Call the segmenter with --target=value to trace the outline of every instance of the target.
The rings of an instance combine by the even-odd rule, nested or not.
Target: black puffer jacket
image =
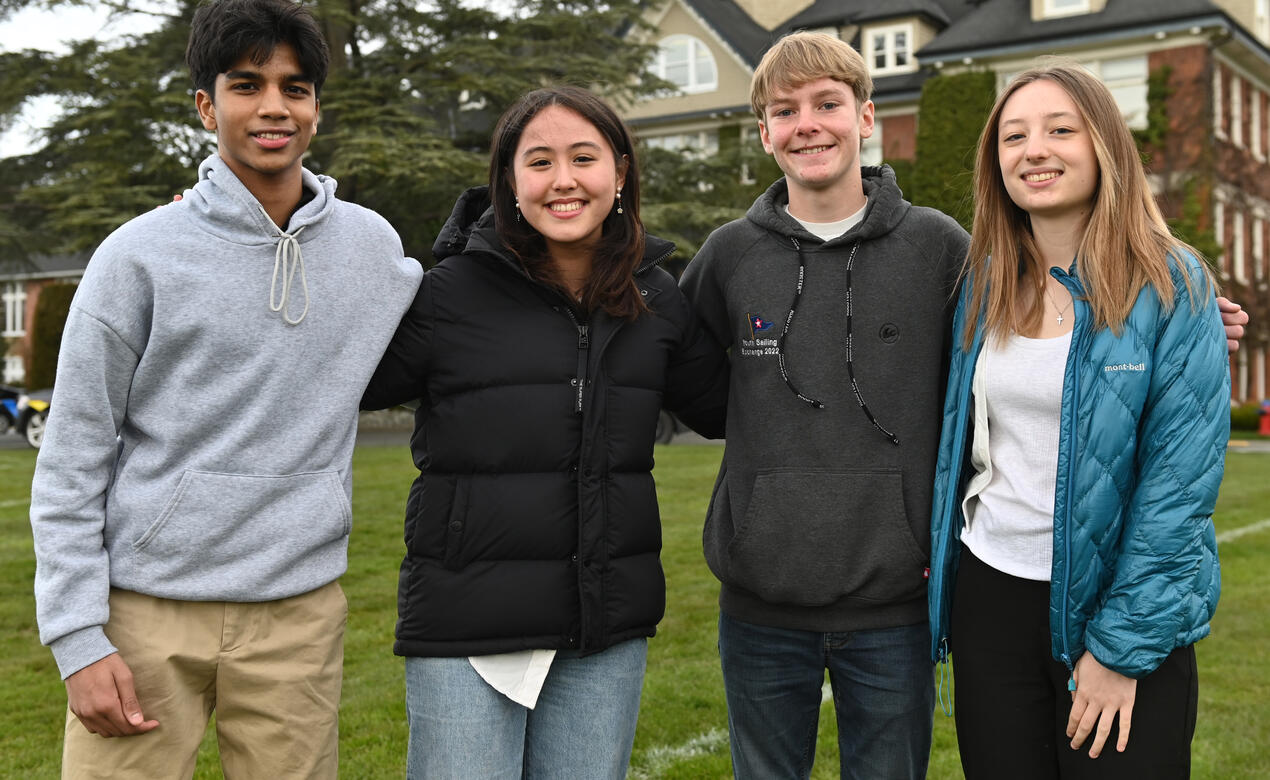
[[[433,248],[439,262],[428,274],[369,386],[362,406],[373,409],[420,398],[411,450],[420,473],[410,491],[405,520],[406,555],[400,570],[396,654],[408,656],[467,656],[537,648],[597,652],[626,639],[653,635],[665,605],[659,513],[651,470],[656,419],[663,405],[706,435],[722,435],[728,374],[724,351],[698,324],[672,276],[655,266],[672,245],[650,237],[646,259],[634,276],[652,312],[632,321],[616,320],[599,311],[585,321],[559,293],[531,280],[497,240],[485,187],[463,194]]]

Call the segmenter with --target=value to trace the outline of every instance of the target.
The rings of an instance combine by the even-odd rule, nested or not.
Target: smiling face
[[[301,159],[316,131],[319,109],[313,84],[303,73],[294,50],[289,44],[279,43],[263,65],[255,65],[247,55],[215,79],[214,97],[201,89],[196,95],[196,105],[205,129],[216,131],[219,155],[249,190],[294,183],[298,188],[301,175]]]
[[[773,156],[786,176],[793,200],[795,189],[828,192],[840,191],[845,196],[863,198],[860,180],[860,141],[872,135],[874,124],[873,103],[869,101],[861,108],[857,106],[852,88],[844,82],[829,78],[821,78],[791,89],[777,89],[764,111],[764,120],[760,122],[760,133],[764,149]]]
[[[1034,219],[1068,219],[1083,223],[1090,213],[1099,178],[1099,166],[1091,132],[1071,97],[1055,82],[1041,78],[1017,89],[1003,105],[998,126],[997,150],[1003,184],[1012,201]]]
[[[626,159],[618,157],[598,128],[575,111],[558,105],[550,105],[538,112],[522,133],[511,163],[511,183],[524,219],[544,237],[549,254],[555,257],[590,250],[602,234],[604,220],[615,207],[616,196],[622,185],[627,167]]]

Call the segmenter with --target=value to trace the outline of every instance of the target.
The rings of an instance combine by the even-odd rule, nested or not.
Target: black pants
[[[990,778],[1038,780],[1100,778],[1188,778],[1190,773],[1190,744],[1194,733],[1197,703],[1197,671],[1193,645],[1174,650],[1156,671],[1137,682],[1129,743],[1124,753],[1117,753],[1118,718],[1097,760],[1088,758],[1093,733],[1079,750],[1072,750],[1065,731],[1071,707],[1068,667],[1052,658],[1048,613],[1049,583],[1012,577],[987,565],[962,546],[949,633],[955,684],[955,720],[963,769],[968,780]]]

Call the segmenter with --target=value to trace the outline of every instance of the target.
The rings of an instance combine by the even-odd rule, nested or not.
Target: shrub
[[[48,284],[40,290],[33,315],[31,330],[31,346],[28,369],[26,373],[26,386],[31,389],[45,389],[53,386],[61,338],[76,285],[63,283]]]
[[[1258,403],[1253,402],[1231,407],[1231,430],[1256,432],[1259,428],[1260,414],[1260,407]]]

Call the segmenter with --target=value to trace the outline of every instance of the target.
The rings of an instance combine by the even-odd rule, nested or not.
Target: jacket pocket
[[[185,470],[173,494],[155,521],[131,544],[136,553],[147,557],[195,561],[199,568],[210,570],[258,557],[267,550],[275,559],[299,559],[307,552],[347,536],[351,528],[351,508],[338,472],[329,471],[284,475],[251,475]]]
[[[455,570],[463,568],[462,551],[467,522],[470,479],[453,475],[425,472],[416,480],[408,507],[407,530],[407,549],[410,556],[440,561],[445,568]]]
[[[924,587],[925,557],[915,539],[904,507],[902,474],[897,470],[844,471],[759,470],[746,514],[727,549],[729,582],[770,602],[803,606],[822,606],[846,597],[877,601],[900,601],[919,597]]]

